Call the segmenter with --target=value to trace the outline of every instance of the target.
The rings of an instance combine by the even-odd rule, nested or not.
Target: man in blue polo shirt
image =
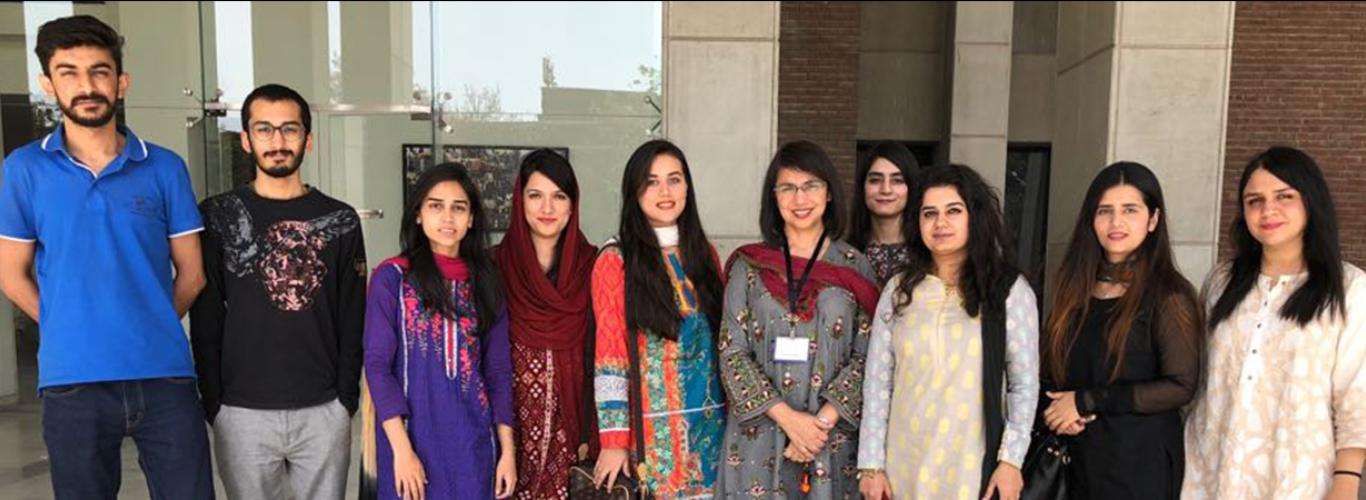
[[[114,121],[116,102],[126,94],[130,77],[121,71],[122,38],[107,25],[88,15],[51,20],[38,30],[36,52],[44,71],[39,83],[61,108],[63,121],[52,133],[13,152],[4,162],[0,199],[0,288],[24,313],[37,318],[40,329],[39,384],[43,406],[42,424],[56,499],[116,499],[120,478],[120,446],[126,436],[134,439],[153,499],[213,499],[214,493],[207,438],[189,346],[179,320],[204,285],[198,232],[203,229],[185,164],[175,153],[146,142]],[[29,272],[36,267],[36,283]]]

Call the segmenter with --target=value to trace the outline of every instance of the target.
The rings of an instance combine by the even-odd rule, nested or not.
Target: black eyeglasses
[[[301,123],[294,122],[290,122],[277,126],[264,122],[257,122],[250,127],[251,133],[254,138],[259,141],[268,141],[274,136],[277,129],[287,142],[296,142],[302,138],[304,129]]]

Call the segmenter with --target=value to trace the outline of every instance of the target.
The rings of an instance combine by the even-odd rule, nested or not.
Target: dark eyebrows
[[[1286,187],[1275,190],[1270,194],[1284,194],[1282,193],[1294,194],[1298,192],[1294,187]],[[1260,192],[1246,192],[1243,197],[1244,200],[1249,200],[1265,196]]]
[[[955,201],[949,203],[944,206],[945,209],[954,208],[967,208],[964,202]],[[938,207],[931,206],[921,207],[921,212],[932,210],[937,210]]]
[[[253,119],[251,126],[254,126],[260,124],[265,124],[275,126],[272,122],[263,119],[257,120]],[[282,127],[288,125],[293,125],[302,126],[302,122],[295,120],[290,120],[282,123],[277,126]]]
[[[53,65],[55,69],[78,69],[76,65],[68,62],[59,62]],[[112,65],[106,62],[98,62],[89,67],[90,70],[103,69],[113,69]]]
[[[426,200],[426,202],[446,202],[446,200],[441,198],[433,197],[429,196]],[[458,204],[464,203],[465,204],[469,204],[469,201],[466,199],[456,199],[451,201],[453,202],[451,203]]]

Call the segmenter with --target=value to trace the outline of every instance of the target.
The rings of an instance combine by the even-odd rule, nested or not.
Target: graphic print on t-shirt
[[[223,264],[228,271],[240,279],[253,272],[257,273],[271,303],[280,310],[293,312],[306,310],[311,306],[327,272],[327,268],[320,255],[328,243],[359,228],[359,219],[350,210],[341,209],[307,221],[283,220],[270,225],[259,235],[255,234],[251,216],[241,200],[233,195],[218,199],[218,207],[207,211],[209,225],[221,236],[224,248]]]

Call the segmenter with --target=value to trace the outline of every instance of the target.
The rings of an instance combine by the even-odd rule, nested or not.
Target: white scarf
[[[677,246],[679,241],[679,230],[677,225],[673,225],[668,227],[657,227],[653,228],[655,232],[658,242],[661,248],[665,248]]]

